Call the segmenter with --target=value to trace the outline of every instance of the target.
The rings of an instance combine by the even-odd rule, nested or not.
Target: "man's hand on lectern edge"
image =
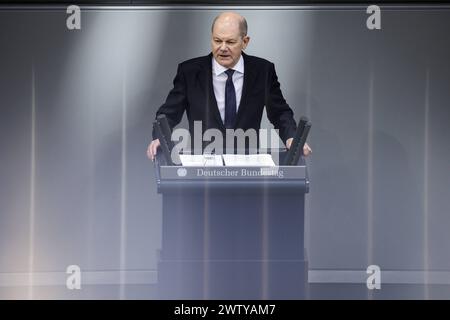
[[[304,156],[307,156],[311,154],[312,152],[312,150],[306,142],[303,148],[303,152]],[[289,138],[286,142],[286,145],[287,149],[290,149],[291,143],[292,145],[293,138]]]
[[[147,149],[147,156],[150,160],[154,161],[154,159],[157,153],[157,149],[160,145],[160,143],[159,139],[154,139],[149,145]]]

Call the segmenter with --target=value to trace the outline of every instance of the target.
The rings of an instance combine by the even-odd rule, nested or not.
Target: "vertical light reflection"
[[[424,240],[424,262],[423,260],[424,268],[424,277],[425,299],[429,299],[429,262],[428,239],[428,217],[429,219],[428,210],[428,196],[429,162],[428,152],[429,150],[429,96],[430,70],[427,66],[426,73],[425,95],[424,126],[424,189],[423,210]]]
[[[36,120],[36,112],[35,89],[35,67],[33,61],[32,65],[31,84],[31,138],[30,161],[30,192],[29,223],[29,250],[28,281],[28,298],[33,300],[33,282],[34,260],[34,240],[35,218],[35,183],[36,161],[36,142],[35,138]]]
[[[260,298],[265,300],[269,298],[269,262],[268,264],[269,258],[269,229],[268,231],[269,225],[269,214],[268,209],[269,203],[268,196],[269,198],[268,189],[268,185],[266,181],[263,181],[264,185],[263,186],[263,198],[262,221],[262,268],[261,272],[262,276],[262,290]]]
[[[126,196],[127,184],[127,168],[126,164],[127,142],[126,140],[127,136],[126,126],[127,116],[127,104],[126,100],[127,90],[126,84],[127,80],[126,64],[123,71],[122,92],[122,138],[121,142],[122,146],[121,165],[121,196],[120,231],[120,299],[125,299],[125,280],[126,258],[126,245],[127,239],[126,216],[126,208],[127,200]]]
[[[310,202],[311,204],[313,194],[309,192],[308,196],[305,196],[304,205],[304,248],[309,248],[310,240],[310,217],[309,212],[311,212],[311,207]],[[308,63],[307,71],[306,94],[306,115],[311,122],[312,107],[311,80],[311,60]],[[313,170],[313,166],[311,160],[306,162],[307,168],[309,175]],[[314,149],[314,147],[309,140],[306,142],[312,147],[310,148]]]
[[[312,62],[308,63],[307,74],[306,93],[306,115],[309,119],[311,115],[311,92],[311,63]]]
[[[374,99],[374,75],[373,66],[372,62],[370,66],[369,87],[369,99],[368,122],[368,139],[367,143],[368,147],[368,161],[367,166],[368,170],[367,181],[368,184],[367,189],[367,211],[368,215],[367,222],[367,266],[373,264],[373,213],[373,158],[374,154],[373,150],[374,146],[373,143],[374,121],[373,117]],[[368,299],[373,299],[372,290],[368,290]]]
[[[203,215],[204,227],[204,231],[203,238],[204,236],[203,247],[203,268],[204,272],[203,275],[203,299],[208,299],[210,295],[209,288],[209,284],[210,272],[209,268],[210,258],[209,252],[210,248],[210,231],[209,224],[210,226],[209,212],[210,208],[209,195],[209,187],[206,184],[204,194],[204,206]]]
[[[88,204],[87,227],[87,265],[90,270],[94,265],[93,256],[95,249],[92,243],[94,243],[95,206],[95,184],[96,180],[95,167],[96,136],[95,115],[95,102],[94,93],[95,91],[93,82],[90,82],[88,93],[89,100],[88,101],[89,111],[88,120],[89,118],[88,135],[88,168],[89,172],[88,195]],[[89,294],[87,298],[91,298]]]

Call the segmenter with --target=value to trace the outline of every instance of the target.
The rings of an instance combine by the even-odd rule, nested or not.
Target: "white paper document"
[[[210,155],[180,155],[180,158],[182,166],[206,167],[207,166],[219,166],[242,167],[272,167],[276,166],[270,154],[252,154],[248,155],[238,154]]]
[[[254,166],[259,167],[269,167],[276,166],[270,154],[251,154],[247,155],[239,154],[224,154],[223,157],[225,166],[250,167]]]
[[[193,166],[197,167],[210,166],[223,166],[223,162],[222,157],[221,155],[179,155],[182,166]]]

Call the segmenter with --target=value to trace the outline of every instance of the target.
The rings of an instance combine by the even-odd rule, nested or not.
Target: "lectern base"
[[[158,290],[160,299],[271,299],[305,299],[307,295],[307,280],[308,264],[306,260],[282,261],[175,261],[160,261],[158,265]]]
[[[308,266],[304,248],[304,218],[305,196],[309,189],[306,167],[303,162],[301,166],[289,166],[267,167],[199,167],[156,166],[158,192],[163,195],[162,246],[158,268],[159,296],[163,299],[306,299],[307,272]]]

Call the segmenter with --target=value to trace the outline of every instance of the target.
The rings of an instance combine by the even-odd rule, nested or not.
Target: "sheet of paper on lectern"
[[[251,154],[247,155],[239,154],[224,154],[223,157],[225,166],[231,166],[246,167],[250,166],[265,167],[269,167],[276,166],[270,154]]]
[[[223,166],[222,156],[220,155],[179,155],[182,166],[193,166],[197,167],[210,166]]]

